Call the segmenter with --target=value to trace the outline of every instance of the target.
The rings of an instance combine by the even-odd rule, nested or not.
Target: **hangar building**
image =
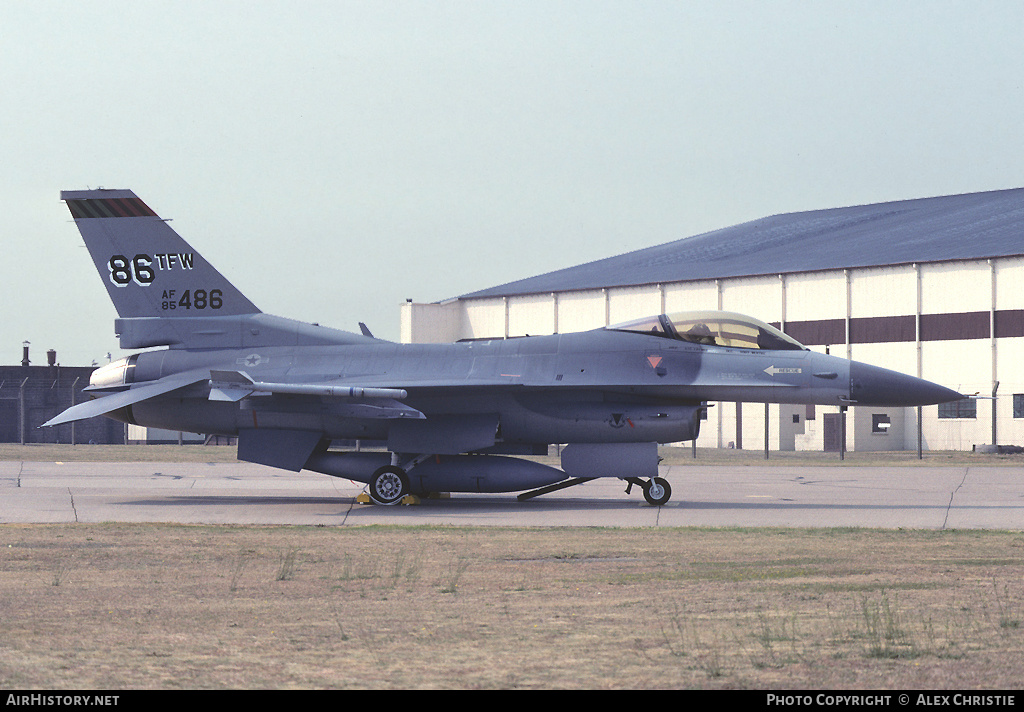
[[[406,303],[401,310],[402,342],[445,342],[570,332],[597,328],[659,313],[711,309],[743,312],[779,327],[810,348],[915,375],[981,398],[922,408],[851,408],[845,423],[846,447],[852,450],[931,450],[969,450],[978,445],[1024,445],[1024,188],[776,215],[487,289],[439,303]],[[771,450],[838,450],[840,428],[839,407],[713,403],[696,444],[701,447],[763,447],[767,431]]]

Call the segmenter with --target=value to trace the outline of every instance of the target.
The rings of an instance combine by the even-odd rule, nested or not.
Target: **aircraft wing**
[[[147,383],[133,385],[130,389],[75,405],[45,423],[39,427],[50,427],[106,414],[118,409],[204,381],[208,379],[208,372],[200,371],[190,371]]]

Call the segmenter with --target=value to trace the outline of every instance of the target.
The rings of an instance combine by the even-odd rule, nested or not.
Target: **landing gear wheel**
[[[369,496],[374,503],[385,505],[397,504],[409,491],[408,480],[405,471],[396,466],[388,465],[378,469],[373,473],[369,485]]]
[[[669,500],[671,496],[671,488],[668,482],[664,478],[656,477],[644,484],[643,489],[644,496],[648,503],[654,506],[660,506],[666,504]]]

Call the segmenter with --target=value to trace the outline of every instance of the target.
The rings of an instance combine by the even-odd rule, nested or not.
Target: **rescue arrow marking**
[[[764,372],[773,377],[779,374],[797,374],[802,373],[802,368],[779,368],[774,366],[774,365],[764,369]]]

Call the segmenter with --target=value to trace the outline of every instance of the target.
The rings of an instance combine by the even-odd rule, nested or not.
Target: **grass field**
[[[646,688],[872,689],[1016,688],[1024,665],[1024,535],[1018,532],[741,529],[594,529],[222,527],[105,524],[101,525],[7,525],[0,528],[0,686],[8,689],[269,688]]]
[[[1024,533],[1017,531],[902,531],[855,529],[672,529],[436,527],[231,527],[101,523],[96,525],[0,525],[0,687],[9,689],[276,688],[518,688],[1019,689],[1024,668]],[[0,460],[234,459],[233,448],[76,446],[29,446],[29,452],[0,449]],[[973,464],[1008,464],[998,456],[977,456]],[[937,455],[955,461],[969,454]]]

